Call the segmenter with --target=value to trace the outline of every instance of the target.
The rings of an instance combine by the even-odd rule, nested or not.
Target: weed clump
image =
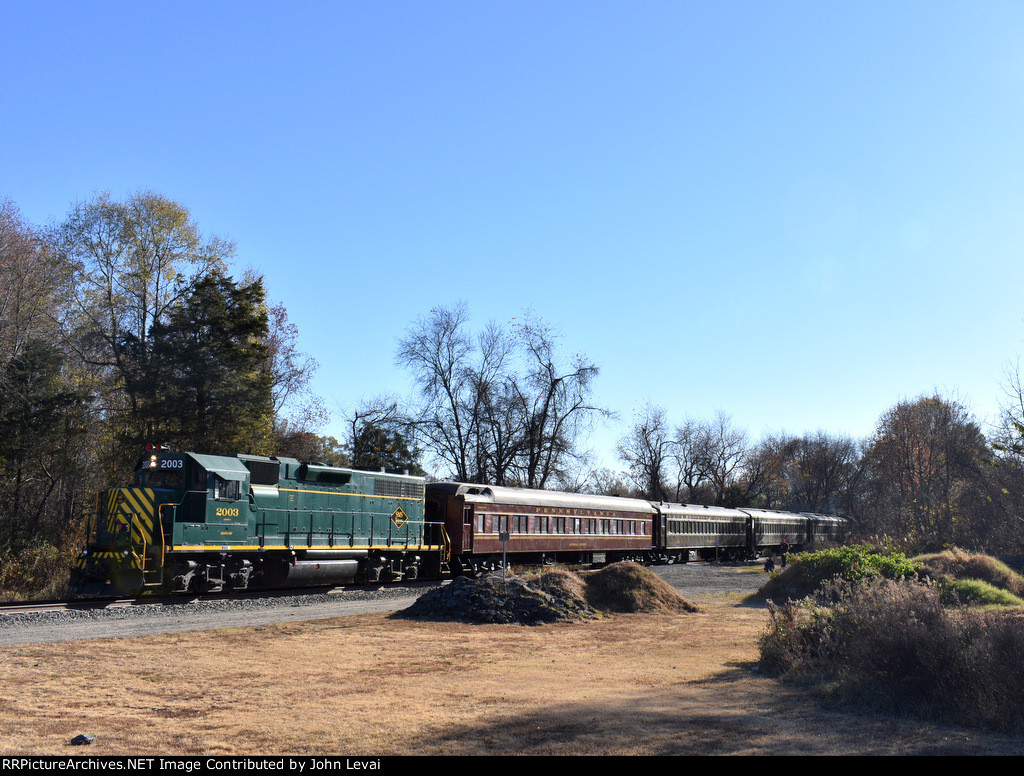
[[[760,641],[761,667],[768,674],[807,682],[830,699],[875,710],[954,722],[1008,732],[1024,730],[1024,664],[1019,658],[1024,652],[1024,618],[1011,612],[980,614],[944,607],[939,587],[930,581],[876,577],[858,581],[835,578],[822,584],[815,594],[799,602],[791,600],[782,605],[769,604],[769,624]]]
[[[884,553],[867,545],[855,545],[792,555],[786,568],[773,575],[760,591],[760,596],[776,603],[792,598],[804,598],[810,595],[823,583],[836,577],[852,582],[857,582],[872,578],[896,579],[916,576],[921,563],[908,559],[902,552]]]
[[[1005,564],[988,555],[969,553],[957,547],[943,552],[921,556],[916,559],[920,564],[919,575],[936,581],[943,591],[946,602],[979,605],[991,604],[1024,606],[1024,577],[1013,571]]]
[[[0,549],[0,601],[6,601],[37,598],[58,598],[67,595],[68,571],[71,567],[76,550],[70,547],[62,549],[46,542],[17,551],[8,548]]]

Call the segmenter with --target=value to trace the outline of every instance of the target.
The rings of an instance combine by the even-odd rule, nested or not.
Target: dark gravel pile
[[[553,587],[542,589],[517,576],[510,576],[503,580],[499,574],[479,579],[458,576],[449,585],[429,591],[423,595],[411,606],[393,615],[398,617],[433,620],[532,625],[568,620],[583,620],[596,618],[599,614],[581,598],[565,588]]]

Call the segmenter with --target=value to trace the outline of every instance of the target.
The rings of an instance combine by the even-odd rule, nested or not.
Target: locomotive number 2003
[[[216,508],[215,513],[216,516],[239,516],[239,508],[228,508]]]

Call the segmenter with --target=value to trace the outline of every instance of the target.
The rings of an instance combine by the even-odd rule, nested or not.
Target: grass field
[[[4,754],[326,755],[371,756],[401,755],[970,754],[1023,754],[1024,742],[1014,738],[908,720],[840,714],[818,706],[793,687],[759,676],[757,640],[767,621],[765,608],[742,605],[738,596],[702,603],[701,613],[664,615],[634,614],[537,627],[417,622],[367,614],[314,622],[121,639],[29,645],[0,649],[0,751]],[[97,736],[90,747],[70,747],[67,742],[82,732]]]

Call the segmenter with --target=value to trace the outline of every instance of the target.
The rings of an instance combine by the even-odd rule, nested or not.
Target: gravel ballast
[[[39,642],[137,636],[224,627],[242,627],[336,617],[354,614],[402,610],[413,606],[421,596],[433,589],[441,587],[441,583],[418,583],[414,586],[348,589],[340,592],[297,594],[149,604],[100,609],[0,615],[0,646]],[[747,595],[756,591],[767,576],[738,564],[689,563],[671,566],[650,567],[652,571],[678,590],[687,599],[695,601],[726,595]]]

